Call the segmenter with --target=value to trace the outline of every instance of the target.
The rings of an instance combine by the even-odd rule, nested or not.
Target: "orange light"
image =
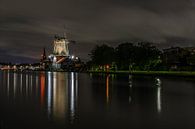
[[[109,75],[107,75],[106,78],[106,100],[108,104],[109,101]]]
[[[40,75],[40,80],[41,86],[40,84],[41,88],[41,104],[42,106],[44,102],[45,90],[45,75],[46,74],[42,73]]]

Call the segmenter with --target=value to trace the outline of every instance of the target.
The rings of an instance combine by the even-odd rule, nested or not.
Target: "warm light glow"
[[[9,98],[9,96],[10,84],[10,74],[9,76],[10,73],[8,71],[7,78],[7,92]],[[4,73],[4,75],[5,75],[5,74]]]
[[[42,107],[44,103],[45,91],[45,73],[41,73],[40,75],[40,79],[41,83],[40,81],[41,85],[40,84],[41,87],[41,103]]]
[[[57,85],[57,79],[56,72],[54,72],[53,75],[53,108],[54,112],[53,110],[54,114],[54,115],[58,113],[56,113],[57,111],[57,95],[56,97],[57,93],[56,94],[57,89],[56,91]]]
[[[106,78],[106,100],[108,104],[109,101],[109,75],[107,75]]]
[[[25,77],[26,81],[26,95],[28,95],[28,74],[26,74],[26,79]]]
[[[67,55],[69,55],[69,51],[68,47],[69,41],[67,39],[61,38],[62,39],[58,39],[54,40],[54,49],[53,53],[57,55],[69,56]]]
[[[66,114],[66,111],[68,111],[68,92],[67,87],[68,89],[67,81],[68,83],[67,73],[63,73],[55,72],[53,74],[53,90],[52,88],[53,93],[53,97],[52,102],[53,102],[52,107],[53,111],[52,109],[52,115],[53,115],[55,119],[64,119]]]
[[[23,74],[20,74],[20,91],[22,94],[22,87],[23,83],[22,82],[23,78]]]
[[[16,89],[17,77],[16,73],[14,73],[14,98],[16,94]]]

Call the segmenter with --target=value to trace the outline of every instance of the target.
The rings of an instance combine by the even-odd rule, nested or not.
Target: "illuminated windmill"
[[[69,71],[75,69],[76,71],[76,67],[80,66],[81,65],[77,65],[77,66],[75,65],[80,63],[80,59],[77,57],[73,55],[70,55],[69,53],[69,49],[68,47],[69,43],[75,43],[75,41],[68,40],[65,34],[63,35],[65,36],[55,36],[53,43],[53,53],[48,56],[48,60],[50,64],[48,65],[49,69],[58,70],[62,69],[65,70]]]
[[[58,36],[55,36],[54,43],[54,45],[53,54],[57,56],[69,56],[69,51],[68,46],[69,42],[67,38],[65,37],[67,36],[62,37]]]

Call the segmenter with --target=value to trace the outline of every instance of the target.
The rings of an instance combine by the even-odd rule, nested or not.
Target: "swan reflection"
[[[155,78],[155,80],[157,88],[157,101],[156,99],[157,103],[157,109],[158,113],[161,113],[162,108],[161,105],[162,107],[161,98],[161,88],[162,80],[161,82],[160,78]]]

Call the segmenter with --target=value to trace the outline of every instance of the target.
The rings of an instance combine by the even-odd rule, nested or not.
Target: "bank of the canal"
[[[126,74],[139,75],[143,75],[158,76],[175,76],[188,77],[192,77],[194,76],[195,78],[195,71],[190,72],[192,71],[112,71],[108,70],[110,71],[88,71],[88,73],[101,73],[116,74]]]

